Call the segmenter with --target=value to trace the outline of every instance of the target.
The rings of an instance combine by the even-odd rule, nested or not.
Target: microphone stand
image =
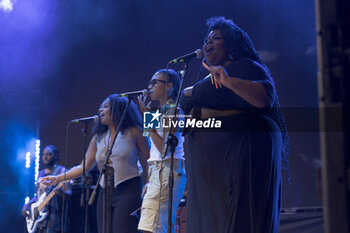
[[[85,167],[86,161],[87,141],[87,135],[88,123],[89,125],[90,121],[84,121],[84,126],[82,130],[81,130],[83,134],[84,138],[84,142],[83,153],[84,154],[83,159],[83,166],[82,183],[81,202],[81,206],[84,207],[85,210],[84,215],[84,223],[83,225],[84,233],[87,233],[88,231],[88,205],[89,189],[88,185],[91,185],[92,182],[91,179],[87,179]]]
[[[170,159],[170,163],[169,184],[169,198],[168,217],[168,222],[167,233],[171,233],[172,229],[172,211],[173,207],[172,202],[173,198],[174,176],[173,172],[174,162],[174,155],[175,149],[178,143],[178,140],[175,135],[172,134],[173,124],[170,124],[170,128],[167,134],[165,139],[166,143],[163,149],[163,159],[165,159],[167,153],[168,147],[169,145],[171,154]],[[175,104],[175,109],[174,116],[176,117],[178,110],[179,101],[184,80],[187,74],[189,60],[184,60],[184,69],[181,80],[177,97]]]
[[[92,205],[96,196],[97,189],[99,185],[101,179],[104,174],[105,176],[105,181],[104,179],[105,187],[105,191],[103,197],[103,233],[112,233],[112,226],[111,211],[109,211],[111,207],[110,202],[110,198],[112,186],[112,178],[114,173],[114,169],[112,167],[108,166],[108,161],[112,153],[113,148],[121,126],[124,120],[126,112],[130,104],[131,100],[128,95],[128,102],[126,107],[122,115],[117,127],[115,136],[114,137],[110,147],[107,151],[106,154],[106,159],[99,176],[92,194],[89,200],[88,205]]]

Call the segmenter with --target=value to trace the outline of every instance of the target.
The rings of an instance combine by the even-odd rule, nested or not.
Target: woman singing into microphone
[[[207,21],[208,33],[203,45],[204,56],[207,64],[203,64],[210,73],[207,77],[197,83],[192,87],[185,89],[181,104],[184,109],[192,109],[193,117],[204,120],[214,118],[222,122],[222,128],[209,130],[192,129],[185,135],[186,168],[188,176],[186,214],[186,231],[190,233],[278,233],[281,203],[281,159],[288,168],[287,158],[289,142],[285,124],[281,113],[274,83],[269,71],[256,51],[248,35],[231,20],[221,17],[213,17]]]
[[[139,224],[138,229],[144,232],[166,233],[168,225],[169,186],[170,158],[170,149],[168,148],[165,158],[163,158],[163,150],[166,134],[169,132],[161,127],[160,129],[153,129],[149,132],[149,136],[151,144],[150,157],[148,160],[149,168],[149,184],[143,200],[141,212],[141,218]],[[180,76],[173,70],[169,69],[168,72],[163,69],[156,72],[151,79],[148,87],[152,101],[159,101],[160,113],[162,114],[161,119],[166,119],[175,113],[175,102],[178,93],[180,82]],[[186,176],[184,166],[183,138],[178,128],[174,128],[172,133],[177,138],[178,143],[175,149],[174,158],[174,165],[173,169],[174,175],[174,180],[171,223],[172,228],[171,232],[175,232],[176,211],[184,192],[186,181]],[[144,102],[145,97],[139,97],[140,108],[142,112],[149,111]],[[180,108],[177,113],[181,114]],[[180,118],[178,116],[175,120]]]
[[[136,106],[132,101],[128,108],[123,122],[119,122],[123,113],[127,105],[128,100],[124,97],[117,97],[117,95],[111,95],[103,101],[98,111],[99,119],[93,129],[94,135],[89,145],[86,155],[86,160],[85,169],[89,171],[96,162],[100,171],[106,160],[106,151],[110,149],[112,141],[116,135],[116,129],[120,123],[120,131],[117,136],[115,143],[112,149],[112,153],[108,162],[108,165],[114,168],[114,176],[110,199],[111,203],[110,209],[112,218],[112,232],[117,233],[134,233],[138,232],[137,228],[138,220],[135,216],[129,216],[133,211],[141,206],[141,196],[142,184],[140,176],[142,171],[138,165],[138,160],[143,161],[149,157],[149,149],[147,141],[142,135],[141,124],[141,118]],[[49,176],[43,177],[41,181],[52,185],[64,180],[72,179],[81,176],[83,171],[83,163],[70,169],[66,174],[62,174],[55,176]],[[99,195],[97,208],[98,232],[103,233],[103,204],[102,199],[104,192],[106,192],[103,180],[99,183],[103,188]],[[144,169],[145,173],[148,169],[145,165]]]

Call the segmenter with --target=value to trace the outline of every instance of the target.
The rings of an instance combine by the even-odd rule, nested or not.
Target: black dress
[[[222,128],[214,130],[190,130],[185,137],[185,147],[186,165],[188,178],[186,212],[187,233],[278,233],[281,202],[281,151],[282,143],[281,132],[275,121],[266,115],[271,109],[257,109],[238,96],[232,91],[224,87],[217,89],[212,84],[209,77],[197,83],[193,88],[193,94],[191,98],[185,97],[181,98],[181,104],[184,109],[203,107],[218,109],[241,109],[244,113],[237,115],[214,118],[222,121]],[[272,79],[261,65],[249,59],[242,59],[231,63],[225,68],[229,76],[249,80],[261,82],[264,86],[271,100],[277,101]],[[197,113],[196,119],[200,117]]]

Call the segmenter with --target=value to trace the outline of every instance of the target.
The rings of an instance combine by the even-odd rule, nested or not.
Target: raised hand
[[[230,79],[224,67],[220,66],[212,66],[210,67],[211,71],[210,72],[219,83],[226,87],[229,87],[230,85]]]
[[[230,86],[231,85],[229,76],[226,71],[224,67],[220,66],[208,66],[206,63],[202,62],[203,66],[211,73],[212,77],[213,78],[216,83],[217,81],[218,87],[221,87],[221,84],[226,87],[229,88]]]
[[[138,101],[140,109],[142,114],[146,111],[150,111],[151,110],[150,106],[151,102],[150,100],[146,105],[146,101],[148,96],[148,91],[144,91],[144,93],[142,95],[138,96]]]

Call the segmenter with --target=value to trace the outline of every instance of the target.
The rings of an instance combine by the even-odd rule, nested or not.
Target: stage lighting
[[[35,173],[34,182],[36,185],[38,177],[39,173],[39,169],[40,157],[40,140],[36,140],[35,153]]]
[[[28,152],[26,154],[26,162],[25,166],[26,168],[30,168],[31,158],[31,154],[32,153]]]
[[[6,12],[11,12],[13,9],[13,2],[12,4],[11,0],[0,0],[0,10],[2,10]]]

